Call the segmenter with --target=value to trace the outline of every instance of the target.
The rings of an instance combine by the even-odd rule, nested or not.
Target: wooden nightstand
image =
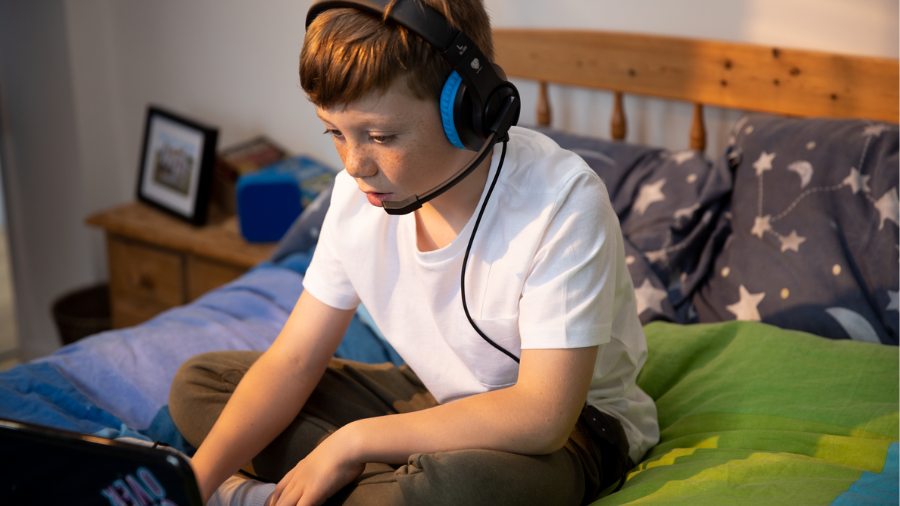
[[[109,263],[112,327],[119,328],[136,325],[167,309],[192,301],[204,293],[236,278],[261,261],[268,259],[276,243],[250,244],[239,234],[236,216],[218,217],[211,213],[209,224],[203,227],[195,227],[141,203],[131,203],[89,216],[86,220],[88,224],[105,229]]]

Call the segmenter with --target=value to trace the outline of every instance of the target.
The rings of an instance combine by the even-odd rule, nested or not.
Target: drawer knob
[[[146,274],[140,274],[137,279],[136,283],[139,288],[149,291],[154,291],[155,285],[152,277]]]

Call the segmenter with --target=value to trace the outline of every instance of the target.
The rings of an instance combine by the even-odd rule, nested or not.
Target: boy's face
[[[384,93],[374,92],[353,103],[328,109],[318,108],[317,114],[333,137],[335,146],[347,172],[355,179],[359,187],[373,206],[381,207],[384,200],[398,201],[427,191],[444,181],[461,168],[473,156],[470,152],[454,147],[447,139],[443,130],[438,106],[435,102],[416,98],[408,91],[404,78],[398,78]]]

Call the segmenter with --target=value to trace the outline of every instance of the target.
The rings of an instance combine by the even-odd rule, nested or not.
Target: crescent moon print
[[[852,340],[880,344],[881,342],[871,324],[863,316],[856,312],[846,308],[838,307],[826,308],[826,312],[836,320],[850,337]]]
[[[800,176],[801,182],[801,189],[808,185],[814,172],[812,165],[808,161],[800,160],[788,165],[787,169],[796,173]]]

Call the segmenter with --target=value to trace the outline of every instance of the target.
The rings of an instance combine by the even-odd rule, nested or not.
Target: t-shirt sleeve
[[[345,185],[341,184],[343,174],[339,174],[336,180],[331,202],[322,227],[314,255],[303,281],[304,289],[309,291],[318,300],[332,307],[339,309],[353,309],[357,307],[360,300],[343,264],[344,259],[339,255],[340,250],[338,230],[342,213],[344,200],[347,196]]]
[[[558,196],[526,279],[519,305],[519,326],[522,349],[574,348],[601,345],[609,342],[617,293],[617,289],[623,290],[620,280],[616,279],[621,270],[617,268],[618,257],[623,249],[619,222],[610,204],[606,188],[594,173],[580,172],[570,179]],[[619,297],[629,297],[627,293],[620,293]]]

